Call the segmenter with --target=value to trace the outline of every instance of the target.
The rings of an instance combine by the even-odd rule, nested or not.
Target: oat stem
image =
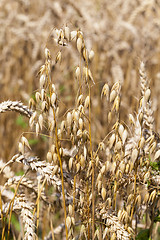
[[[52,235],[52,239],[55,240],[54,236],[53,223],[51,218],[50,223],[51,231]]]
[[[152,208],[152,213],[151,222],[149,230],[149,236],[152,240],[152,234],[154,222],[155,216],[155,207],[157,199],[155,197]]]
[[[45,178],[40,189],[38,193],[38,196],[36,201],[36,205],[33,211],[33,216],[34,216],[36,211],[36,207],[39,201],[41,193],[46,182],[46,178]]]
[[[87,215],[88,230],[88,240],[90,240],[90,223],[89,225],[90,214],[89,201],[89,194],[88,189],[89,191],[88,186],[88,180],[87,182],[87,213],[88,217]]]
[[[38,237],[38,233],[39,219],[39,212],[40,208],[39,199],[40,194],[41,196],[40,191],[40,183],[38,180],[38,196],[37,201],[38,199],[37,204],[37,235]]]
[[[114,195],[113,204],[114,202],[113,207],[115,211],[116,209],[116,201],[117,191],[114,192]],[[114,185],[115,187],[117,184],[117,180],[115,180]]]
[[[20,179],[15,190],[14,196],[12,200],[10,202],[6,216],[6,219],[9,212],[10,209],[9,221],[8,226],[8,233],[7,240],[9,240],[10,231],[11,219],[13,208],[14,200],[16,196],[19,186],[22,180],[26,175],[29,171],[28,169],[25,173]],[[2,240],[3,240],[3,236],[5,240],[4,232],[5,228],[4,226],[2,233]]]
[[[0,193],[0,205],[1,213],[1,217],[2,221],[1,219],[2,223],[2,229],[6,228],[5,227],[5,223],[3,213],[2,203],[2,199],[1,190]],[[3,238],[2,237],[2,239],[3,239]]]
[[[95,211],[94,200],[95,202],[94,197],[94,187],[95,183],[94,178],[95,178],[94,169],[95,168],[94,163],[93,155],[92,151],[92,147],[91,132],[91,88],[89,84],[89,132],[90,148],[90,152],[92,164],[92,239],[94,239],[94,232],[95,218],[94,220]]]
[[[131,213],[131,225],[132,223],[133,215],[135,206],[136,196],[136,188],[137,174],[137,165],[135,171],[134,184],[134,199],[132,208]]]
[[[73,193],[73,217],[75,217],[75,201],[76,187],[76,174],[74,177]]]

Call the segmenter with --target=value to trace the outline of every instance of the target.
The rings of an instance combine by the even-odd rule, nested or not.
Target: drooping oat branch
[[[92,59],[94,54],[90,52],[90,55],[88,59],[87,55],[87,51],[82,33],[78,31],[77,34],[77,48],[79,52],[81,57],[83,57],[83,61],[84,60],[86,66],[84,67],[83,68],[84,79],[88,85],[89,91],[89,100],[88,104],[89,110],[89,135],[90,151],[92,170],[92,239],[94,239],[95,225],[95,191],[94,187],[95,183],[95,165],[93,157],[92,149],[92,145],[91,128],[91,88],[90,79],[94,85],[95,84],[91,71],[89,68],[89,66],[88,61]],[[88,236],[89,234],[89,222],[88,224]],[[89,235],[88,238],[89,240]],[[92,54],[92,58],[91,56]]]
[[[49,87],[49,93],[52,104],[52,109],[53,117],[55,125],[55,141],[57,153],[59,161],[61,176],[62,195],[63,197],[64,215],[65,225],[66,235],[66,239],[68,239],[68,230],[66,222],[67,213],[66,212],[66,205],[64,183],[64,177],[63,172],[62,161],[59,148],[59,141],[58,132],[56,116],[56,100],[55,96],[56,96],[55,92],[52,91],[51,75],[50,68],[50,60],[51,56],[49,51],[47,48],[46,53],[46,75],[48,79]],[[59,60],[60,62],[61,54],[59,51],[60,55],[57,55],[56,60],[56,64]],[[51,172],[53,173],[49,176],[53,176],[54,174],[54,172]]]
[[[19,101],[11,101],[7,100],[9,101],[5,101],[1,103],[0,104],[0,113],[3,113],[9,111],[15,111],[25,115],[26,116],[30,118],[32,114],[32,112],[29,108]]]

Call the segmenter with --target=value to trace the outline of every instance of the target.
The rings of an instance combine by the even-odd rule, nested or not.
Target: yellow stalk
[[[64,209],[65,225],[66,235],[66,239],[68,239],[68,231],[66,223],[66,208],[65,199],[64,184],[64,179],[63,175],[62,162],[61,157],[59,151],[58,140],[57,127],[55,123],[56,140],[56,145],[58,157],[60,166],[61,173],[62,189],[63,201]],[[54,116],[55,118],[55,113]]]
[[[133,215],[135,206],[136,196],[136,188],[137,174],[137,166],[135,172],[134,185],[134,199],[132,208],[131,213],[131,225],[132,223]]]
[[[4,222],[4,218],[2,208],[2,203],[1,190],[0,192],[0,204],[1,214],[2,224],[2,228],[3,230],[5,226]],[[3,231],[2,230],[2,232],[3,232]]]
[[[90,213],[89,202],[89,198],[88,185],[88,180],[87,182],[87,216],[88,220],[87,218],[88,226],[88,240],[90,240],[90,223],[89,225]]]
[[[113,204],[114,202],[113,207],[115,211],[116,209],[116,199],[117,193],[116,195],[117,191],[115,191],[114,195]],[[117,181],[115,179],[114,185],[117,185]]]
[[[40,190],[40,183],[38,180],[38,196],[37,201],[38,199],[37,204],[37,235],[38,237],[38,233],[39,219],[39,212],[40,208],[39,204],[40,206],[39,202]]]
[[[92,164],[92,239],[94,239],[94,232],[95,220],[94,216],[95,214],[94,197],[94,188],[95,184],[94,177],[95,179],[94,170],[95,166],[94,165],[94,161],[92,151],[92,147],[91,132],[91,89],[89,84],[89,132],[90,148],[90,152]]]
[[[38,196],[36,201],[36,205],[33,211],[33,216],[34,216],[36,211],[36,207],[39,201],[41,193],[46,182],[46,178],[45,178],[42,184],[41,188],[38,193]]]
[[[54,233],[52,220],[51,218],[50,223],[51,231],[52,235],[52,239],[55,240],[54,235]]]
[[[75,200],[76,186],[76,175],[74,176],[74,180],[73,193],[73,218],[75,214]]]
[[[11,219],[13,208],[14,200],[16,196],[19,186],[23,178],[25,177],[29,170],[20,178],[20,179],[15,190],[15,191],[12,201],[11,199],[6,215],[6,219],[9,212],[9,208],[10,210],[9,220],[8,227],[8,233],[7,240],[9,240],[10,231]],[[4,232],[3,231],[2,233],[2,240],[3,240],[4,236]],[[5,230],[5,226],[3,230],[4,231]],[[11,210],[10,208],[11,206]]]

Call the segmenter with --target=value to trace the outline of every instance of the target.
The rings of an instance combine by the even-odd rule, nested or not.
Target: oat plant
[[[35,90],[34,97],[30,98],[28,107],[17,101],[8,101],[0,103],[0,113],[15,111],[26,116],[28,120],[31,131],[22,133],[14,156],[6,162],[0,160],[0,173],[3,177],[0,189],[0,225],[1,239],[69,239],[116,239],[120,240],[139,239],[152,239],[159,224],[159,184],[160,180],[159,175],[160,140],[158,135],[155,131],[155,122],[152,108],[151,91],[145,68],[145,64],[141,61],[139,69],[139,85],[141,94],[136,112],[129,114],[129,125],[121,116],[121,84],[118,80],[111,86],[107,81],[101,89],[101,102],[106,104],[107,108],[103,115],[107,114],[107,123],[109,131],[105,133],[104,139],[98,139],[95,134],[99,131],[96,122],[94,111],[95,90],[99,85],[93,77],[91,69],[95,51],[87,48],[83,32],[79,30],[71,31],[67,26],[62,29],[53,29],[50,37],[53,45],[57,45],[60,51],[52,53],[46,46],[44,52],[45,60],[38,73],[39,88]],[[76,92],[74,105],[61,112],[61,97],[56,86],[56,78],[53,72],[60,67],[61,61],[68,61],[63,58],[63,53],[69,46],[76,49],[79,63],[74,69]],[[36,156],[31,148],[28,137],[34,135],[38,139],[45,138],[46,159],[42,159],[40,154]],[[16,172],[11,169],[13,165],[21,166],[23,170],[22,176],[17,176]],[[12,218],[13,213],[21,229],[17,230]]]

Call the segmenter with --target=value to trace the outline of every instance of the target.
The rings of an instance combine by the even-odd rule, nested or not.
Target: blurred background
[[[27,105],[30,98],[39,86],[39,79],[37,76],[40,66],[45,62],[44,51],[46,45],[50,50],[54,58],[59,48],[55,44],[52,37],[52,30],[55,28],[62,28],[67,26],[72,30],[81,30],[84,34],[87,48],[94,50],[95,56],[91,66],[92,73],[96,84],[92,91],[94,97],[92,103],[92,117],[94,122],[93,133],[93,138],[99,142],[111,129],[113,122],[109,124],[107,119],[107,115],[109,110],[109,104],[105,99],[101,100],[101,91],[105,82],[111,87],[116,80],[121,82],[121,101],[120,120],[128,124],[128,113],[134,114],[137,108],[140,94],[139,69],[140,61],[144,61],[152,93],[151,97],[153,106],[155,121],[155,131],[159,133],[160,127],[159,110],[160,100],[160,0],[124,0],[90,0],[86,1],[82,0],[60,0],[56,1],[52,0],[0,0],[0,102],[7,100],[20,100]],[[60,117],[62,118],[66,110],[74,105],[78,90],[75,75],[75,69],[80,61],[75,45],[73,44],[62,49],[62,60],[60,65],[53,69],[53,74],[52,79],[58,90],[58,94],[60,109]],[[1,114],[0,121],[0,135],[1,149],[0,156],[4,161],[8,161],[13,155],[17,148],[17,142],[22,132],[28,131],[28,119],[16,113]],[[45,156],[42,149],[39,150],[33,135],[30,141],[34,150]],[[44,144],[40,144],[41,148]]]

